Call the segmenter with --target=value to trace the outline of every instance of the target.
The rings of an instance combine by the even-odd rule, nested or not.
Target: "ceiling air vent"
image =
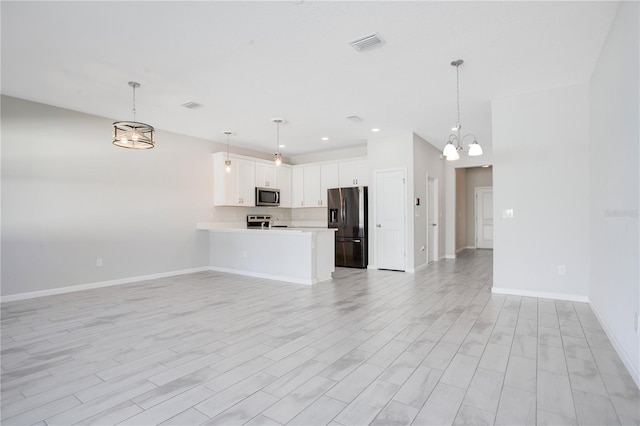
[[[191,101],[181,105],[182,106],[188,109],[198,109],[204,106],[204,105]]]
[[[349,120],[350,121],[356,123],[362,122],[363,120],[364,119],[356,115],[352,115],[345,118]]]
[[[377,33],[372,33],[372,34],[359,38],[348,43],[354,48],[359,51],[362,51],[383,43],[383,41]]]

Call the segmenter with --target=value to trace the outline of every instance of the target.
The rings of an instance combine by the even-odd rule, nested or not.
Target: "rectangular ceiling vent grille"
[[[196,109],[204,107],[202,106],[204,105],[191,101],[181,105],[182,106],[188,109]]]
[[[349,121],[356,123],[362,122],[363,120],[362,118],[356,115],[353,115],[346,117]]]
[[[352,46],[352,47],[358,51],[362,51],[373,47],[379,45],[383,43],[383,41],[377,33],[373,33],[371,34],[352,41],[348,43]]]

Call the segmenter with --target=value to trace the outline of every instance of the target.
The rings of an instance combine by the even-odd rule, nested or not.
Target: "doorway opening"
[[[455,199],[455,242],[456,254],[465,249],[488,248],[493,248],[493,205],[492,201],[493,175],[492,166],[482,167],[456,168],[455,180],[456,184]],[[480,203],[476,203],[476,195],[483,197]],[[478,188],[486,188],[476,194]],[[480,226],[477,220],[481,221]]]
[[[426,248],[427,252],[427,263],[431,264],[439,259],[439,229],[440,231],[438,213],[439,209],[438,200],[438,178],[427,176],[427,192],[426,196],[427,200],[427,213],[426,218],[427,236],[426,240],[427,240]]]

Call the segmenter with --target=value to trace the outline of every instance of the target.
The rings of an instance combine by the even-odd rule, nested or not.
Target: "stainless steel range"
[[[280,228],[287,228],[287,225],[279,224],[276,225],[278,219],[273,219],[271,215],[247,215],[247,228],[259,228],[263,229]]]
[[[272,223],[272,219],[270,215],[247,215],[247,228],[270,228]]]

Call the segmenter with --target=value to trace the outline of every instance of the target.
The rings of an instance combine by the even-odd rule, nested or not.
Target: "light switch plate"
[[[504,209],[502,213],[503,213],[502,216],[504,219],[511,219],[515,216],[514,215],[513,209]]]

